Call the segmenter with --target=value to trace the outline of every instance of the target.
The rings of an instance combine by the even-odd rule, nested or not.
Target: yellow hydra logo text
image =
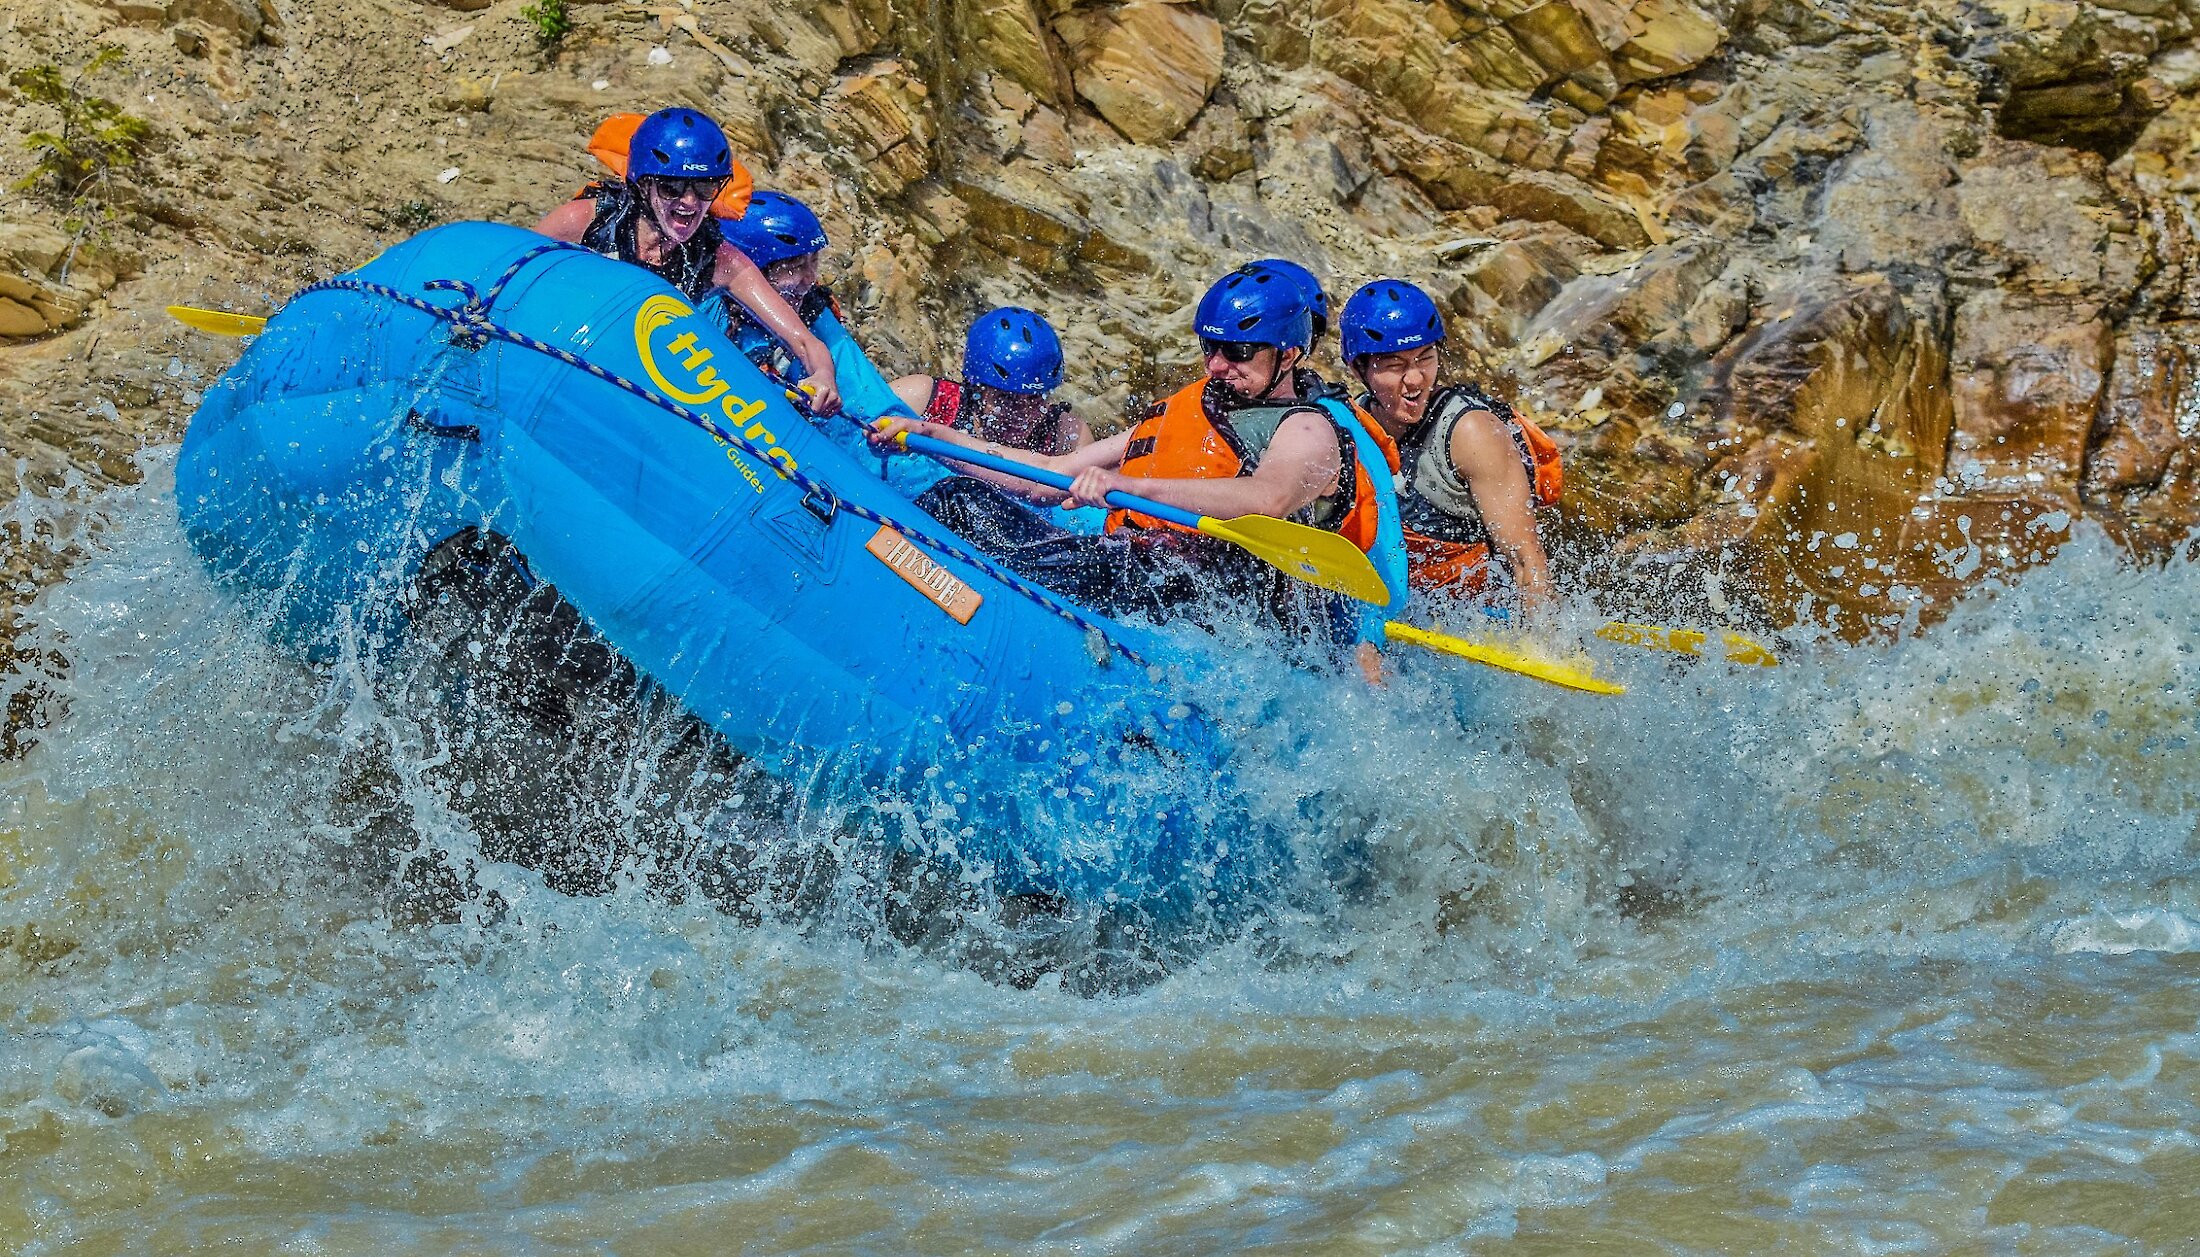
[[[778,464],[779,475],[796,469],[797,464],[759,417],[767,410],[765,401],[744,399],[711,365],[715,351],[700,344],[696,330],[682,330],[659,343],[660,337],[693,315],[693,309],[675,297],[659,294],[646,299],[637,312],[634,327],[637,352],[647,376],[664,395],[691,408],[716,405],[727,426],[764,450],[767,461]],[[764,487],[736,448],[721,440],[729,458],[758,492]],[[682,382],[675,384],[658,362],[658,352],[664,353]]]

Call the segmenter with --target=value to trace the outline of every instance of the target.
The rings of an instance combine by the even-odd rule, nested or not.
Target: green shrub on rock
[[[61,115],[58,129],[31,132],[22,139],[35,158],[32,170],[14,186],[18,192],[42,186],[65,206],[80,211],[102,209],[111,200],[117,176],[135,164],[152,135],[150,124],[125,112],[117,103],[84,90],[85,80],[119,59],[121,49],[109,47],[92,56],[74,75],[66,75],[52,63],[17,70],[9,75],[9,83],[29,102],[50,107]]]
[[[535,28],[539,42],[546,47],[557,44],[575,27],[569,14],[566,0],[537,0],[521,9],[521,13]]]

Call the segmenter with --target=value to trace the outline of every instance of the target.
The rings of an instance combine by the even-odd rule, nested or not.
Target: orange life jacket
[[[1563,478],[1559,447],[1551,437],[1524,413],[1508,406],[1501,417],[1508,423],[1517,445],[1524,447],[1530,473],[1532,492],[1532,504],[1535,509],[1546,509],[1557,505],[1562,494]]]
[[[633,113],[614,114],[597,127],[588,144],[588,151],[616,175],[625,176],[632,137],[647,116]],[[750,171],[738,160],[733,160],[731,177],[709,207],[713,216],[722,219],[740,219],[745,212],[753,191],[753,181]]]
[[[1457,594],[1478,594],[1488,585],[1491,549],[1488,542],[1464,543],[1441,541],[1408,531],[1403,537],[1408,559],[1408,583],[1411,588],[1427,591],[1445,590]]]
[[[1473,519],[1460,519],[1424,497],[1416,482],[1422,457],[1449,458],[1449,435],[1457,419],[1475,410],[1488,410],[1504,424],[1529,476],[1531,510],[1554,506],[1562,493],[1563,479],[1558,446],[1538,425],[1506,404],[1471,388],[1455,385],[1442,390],[1431,402],[1427,419],[1405,448],[1406,480],[1399,495],[1404,538],[1409,564],[1408,584],[1417,589],[1475,593],[1488,585],[1491,548],[1485,521],[1477,514]]]
[[[1133,430],[1120,471],[1129,477],[1219,479],[1250,475],[1286,413],[1309,408],[1329,418],[1316,401],[1293,401],[1276,406],[1243,407],[1219,423],[1206,404],[1207,379],[1201,378],[1169,397]],[[1367,469],[1356,456],[1354,442],[1329,419],[1339,443],[1345,489],[1315,502],[1307,522],[1343,535],[1364,551],[1376,545],[1377,499]],[[1180,528],[1142,513],[1119,508],[1109,512],[1106,527],[1111,532],[1124,528]],[[1397,448],[1372,420],[1367,421],[1390,463],[1388,474],[1397,474]]]

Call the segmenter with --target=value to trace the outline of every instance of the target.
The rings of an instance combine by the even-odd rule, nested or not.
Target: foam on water
[[[2131,569],[2086,531],[2054,562],[1900,645],[1851,648],[1794,636],[1776,670],[1616,655],[1629,697],[1584,697],[1434,658],[1402,659],[1387,690],[1236,657],[1209,686],[1254,820],[1291,832],[1304,873],[1265,923],[1134,994],[1094,999],[985,981],[955,948],[904,949],[836,903],[745,922],[627,875],[593,898],[556,894],[531,871],[491,861],[442,771],[443,734],[386,703],[358,660],[316,672],[266,646],[252,612],[219,596],[179,536],[158,457],[144,486],[83,504],[105,522],[69,581],[40,597],[37,634],[71,660],[56,721],[0,780],[0,1230],[41,1250],[241,1245],[322,1251],[647,1249],[1200,1251],[1275,1243],[1386,1253],[1529,1245],[1929,1252],[1959,1242],[2054,1251],[2175,1246],[2200,1228],[2178,1185],[2200,1176],[2200,1030],[2194,1020],[2200,670],[2190,632],[2200,568]],[[866,813],[817,807],[779,816],[758,792],[688,819],[829,847]],[[425,908],[392,892],[393,862],[446,868],[471,891]]]

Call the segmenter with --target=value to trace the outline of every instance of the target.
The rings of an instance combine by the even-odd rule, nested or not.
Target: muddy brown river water
[[[1330,884],[1141,990],[1086,999],[1045,980],[1024,991],[820,916],[755,925],[627,883],[599,897],[557,895],[524,868],[472,861],[502,911],[398,912],[358,846],[393,838],[358,822],[361,789],[405,800],[411,859],[467,863],[465,809],[426,785],[435,750],[350,667],[315,672],[280,657],[208,582],[180,536],[158,451],[143,484],[90,502],[103,526],[71,580],[40,595],[36,619],[74,659],[65,712],[0,787],[0,1249],[22,1253],[1317,1252],[2173,1253],[2200,1250],[2200,745],[2199,569],[2130,570],[2094,537],[1919,639],[1862,648],[1794,639],[1776,670],[1618,660],[1633,694],[1603,701],[1437,663],[1409,666],[1390,691],[1245,667],[1217,700],[1281,751],[1239,771],[1268,814],[1298,817],[1302,855]]]

